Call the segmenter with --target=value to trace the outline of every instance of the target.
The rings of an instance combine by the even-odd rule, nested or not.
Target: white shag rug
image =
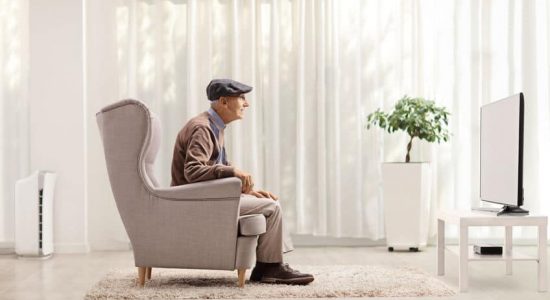
[[[251,283],[247,280],[244,288],[237,288],[237,271],[190,270],[153,268],[152,279],[146,282],[144,288],[137,287],[137,268],[111,271],[90,289],[84,299],[230,299],[281,298],[321,298],[344,297],[408,297],[431,296],[450,296],[456,294],[451,288],[433,276],[419,269],[410,267],[395,267],[375,265],[335,265],[333,266],[295,266],[302,272],[310,273],[315,276],[315,280],[307,286],[280,285]],[[247,279],[250,273],[250,269],[247,273]]]

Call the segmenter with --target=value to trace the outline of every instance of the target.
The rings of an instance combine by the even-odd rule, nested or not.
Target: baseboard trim
[[[327,237],[308,235],[291,235],[294,246],[301,247],[314,247],[331,246],[354,247],[384,246],[386,245],[385,239],[377,240],[373,240],[366,238],[354,238],[332,237]]]
[[[91,251],[125,251],[130,250],[132,249],[130,241],[91,241],[90,244]]]
[[[65,254],[76,253],[86,253],[90,252],[90,248],[88,244],[86,243],[55,243],[54,246],[54,253],[61,253]]]
[[[325,246],[332,247],[330,246],[339,247],[367,247],[386,246],[386,239],[374,240],[366,238],[348,238],[324,237],[309,235],[291,235],[294,246],[301,247],[321,247]],[[469,244],[479,243],[483,243],[499,245],[504,243],[504,238],[469,238]],[[534,238],[514,238],[513,241],[514,245],[519,246],[538,246],[538,240]],[[446,244],[453,245],[458,245],[458,238],[455,237],[446,238]],[[431,237],[428,241],[428,246],[437,246],[437,241],[436,237]],[[550,238],[548,243],[550,246]]]
[[[15,249],[14,242],[0,242],[0,255],[14,254],[15,253]]]

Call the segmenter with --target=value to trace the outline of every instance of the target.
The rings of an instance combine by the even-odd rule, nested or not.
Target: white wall
[[[54,208],[54,239],[56,252],[88,252],[87,231],[86,155],[86,109],[85,102],[83,28],[83,1],[67,0],[29,0],[29,37],[30,57],[29,74],[30,170],[53,170],[58,174]]]

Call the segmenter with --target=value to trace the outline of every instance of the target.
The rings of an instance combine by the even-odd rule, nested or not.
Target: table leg
[[[459,249],[460,247],[459,254],[459,288],[460,292],[466,292],[468,289],[468,255],[469,257],[468,248],[468,226],[464,225],[465,224],[460,224]]]
[[[438,269],[437,274],[441,276],[445,274],[445,224],[444,220],[438,219],[438,224],[437,235],[438,239],[437,246],[437,267]]]
[[[547,292],[547,224],[538,226],[538,238],[539,242],[538,247],[538,292]]]
[[[512,253],[512,249],[513,231],[513,227],[511,226],[505,226],[505,248],[506,268],[506,274],[508,275],[512,275],[512,257],[511,259]]]

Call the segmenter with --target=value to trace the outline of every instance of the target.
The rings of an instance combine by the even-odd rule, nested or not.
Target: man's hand
[[[234,171],[235,177],[237,177],[241,180],[242,184],[242,188],[241,192],[247,194],[248,194],[253,191],[252,190],[254,185],[252,177],[250,174],[243,171],[235,167]]]
[[[258,191],[251,190],[250,192],[246,193],[254,196],[258,198],[269,198],[274,200],[278,200],[278,197],[270,192],[261,190],[256,190]]]

